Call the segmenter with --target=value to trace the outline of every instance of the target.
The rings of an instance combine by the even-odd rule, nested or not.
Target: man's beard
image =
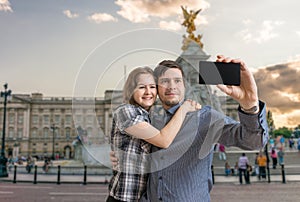
[[[176,100],[172,101],[166,101],[163,103],[167,106],[172,107],[178,104],[179,102],[179,100]]]

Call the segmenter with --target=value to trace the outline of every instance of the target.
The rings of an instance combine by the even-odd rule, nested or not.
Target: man
[[[239,159],[238,163],[239,171],[239,181],[241,185],[243,182],[242,177],[244,174],[245,183],[248,184],[250,183],[250,177],[248,171],[247,173],[248,164],[249,166],[249,161],[246,155],[244,154],[246,153],[242,153],[242,155]]]
[[[243,149],[258,149],[262,147],[267,143],[268,139],[265,104],[258,101],[257,89],[255,81],[250,71],[242,61],[218,56],[216,62],[232,62],[241,64],[241,86],[231,86],[217,85],[221,90],[239,102],[239,114],[241,123],[235,121],[229,118],[207,106],[198,111],[187,114],[180,131],[168,149],[160,149],[153,146],[151,156],[151,173],[149,177],[147,188],[147,193],[142,197],[141,201],[164,201],[168,202],[181,201],[197,202],[202,201],[210,201],[210,191],[212,187],[211,165],[213,154],[213,145],[218,142],[227,146],[237,146]],[[154,72],[156,79],[159,97],[162,104],[163,110],[156,110],[152,113],[151,122],[156,128],[161,129],[170,119],[183,101],[186,90],[182,68],[175,61],[163,61],[155,68]]]

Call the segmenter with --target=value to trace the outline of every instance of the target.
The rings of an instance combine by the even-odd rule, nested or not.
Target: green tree
[[[296,128],[295,126],[293,133],[296,138],[300,137],[300,126],[299,124]]]
[[[275,130],[274,129],[274,133],[275,137],[282,135],[286,138],[290,138],[292,133],[294,132],[292,130],[287,128],[288,127],[282,127],[280,128],[279,128]]]

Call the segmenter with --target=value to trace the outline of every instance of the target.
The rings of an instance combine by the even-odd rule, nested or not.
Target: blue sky
[[[195,10],[202,9],[196,20],[197,29],[195,34],[203,34],[204,51],[211,56],[210,60],[214,60],[217,54],[243,59],[253,70],[277,64],[300,60],[300,27],[298,10],[300,2],[296,0],[254,0],[250,1],[232,0],[213,0],[209,1],[193,0],[181,1],[177,0],[65,0],[0,0],[0,24],[1,28],[0,37],[0,83],[8,82],[10,88],[15,93],[26,93],[39,92],[47,96],[56,96],[91,95],[102,96],[105,89],[120,89],[124,82],[125,66],[127,74],[132,68],[141,65],[155,66],[161,59],[167,58],[174,59],[181,53],[182,37],[186,29],[180,25],[183,21],[180,5]]]

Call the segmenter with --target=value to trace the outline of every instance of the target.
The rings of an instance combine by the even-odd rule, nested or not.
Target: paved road
[[[107,194],[107,185],[93,184],[84,185],[76,184],[63,184],[59,185],[53,184],[43,184],[35,185],[27,183],[20,183],[16,184],[8,183],[0,183],[0,201],[3,202],[57,202],[82,202],[86,201],[91,202],[93,201],[104,202]],[[285,184],[279,183],[270,183],[262,182],[249,185],[240,185],[237,183],[224,183],[216,184],[213,188],[211,195],[212,202],[254,202],[252,201],[261,202],[292,202],[299,201],[300,182],[293,182]]]

